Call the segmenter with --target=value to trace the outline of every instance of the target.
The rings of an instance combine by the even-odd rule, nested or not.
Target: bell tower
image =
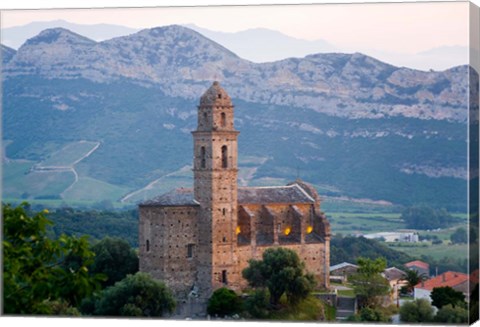
[[[223,286],[234,287],[228,280],[236,280],[232,274],[238,274],[236,252],[237,200],[237,177],[238,173],[237,158],[237,139],[239,132],[234,129],[234,107],[229,96],[217,81],[201,96],[198,112],[197,129],[193,132],[194,148],[194,197],[200,204],[200,211],[198,217],[198,266],[197,285],[199,289],[199,297],[208,298],[215,289]]]

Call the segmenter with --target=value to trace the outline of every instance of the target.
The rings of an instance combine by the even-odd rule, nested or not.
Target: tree
[[[434,322],[444,323],[461,324],[468,323],[469,315],[468,310],[461,306],[457,306],[455,307],[450,304],[446,304],[440,309],[438,311],[434,318]]]
[[[142,316],[161,317],[166,314],[172,313],[175,307],[175,301],[170,290],[166,287],[164,283],[154,279],[147,273],[138,272],[134,275],[129,275],[124,279],[109,287],[102,291],[101,296],[95,306],[95,315],[110,316]]]
[[[243,306],[241,298],[232,290],[223,287],[214,291],[208,302],[207,309],[207,313],[211,315],[217,315],[221,317],[229,316],[240,313],[242,310]]]
[[[406,302],[401,306],[400,311],[400,320],[403,322],[413,323],[424,322],[432,322],[434,313],[434,309],[430,303],[427,299],[415,299],[414,301],[410,301]]]
[[[258,288],[268,288],[270,296],[270,302],[273,306],[277,306],[282,295],[286,294],[289,304],[295,305],[302,299],[306,298],[311,290],[315,287],[315,281],[313,276],[304,273],[304,264],[299,258],[295,251],[283,248],[271,248],[266,250],[263,254],[262,260],[249,260],[249,266],[242,271],[242,275],[248,282],[251,287]]]
[[[366,258],[360,258],[356,261],[359,267],[356,273],[352,275],[349,279],[353,286],[353,288],[356,294],[361,297],[361,307],[375,307],[379,304],[381,297],[389,294],[390,287],[388,281],[380,274],[386,269],[386,260],[383,258],[378,258],[374,260]]]
[[[108,279],[103,283],[103,287],[110,286],[123,279],[129,274],[135,274],[139,268],[139,260],[137,254],[130,246],[128,242],[119,238],[113,238],[107,237],[96,243],[92,248],[92,250],[95,254],[95,258],[91,270],[94,273],[102,273],[106,275]]]
[[[407,208],[402,212],[401,219],[403,219],[407,227],[407,228],[420,229],[426,230],[429,229],[442,228],[446,227],[452,223],[455,219],[444,209],[434,209],[430,207],[423,205],[418,205]]]
[[[430,296],[432,300],[432,305],[440,309],[445,305],[451,304],[454,308],[457,305],[463,305],[465,302],[465,297],[463,293],[459,291],[457,291],[451,287],[447,286],[443,287],[439,287],[433,288],[432,292],[431,292]]]
[[[451,234],[450,239],[453,244],[455,244],[468,243],[468,239],[467,230],[464,228],[460,228],[457,228],[454,233]]]
[[[403,278],[407,283],[406,287],[406,291],[410,293],[414,291],[414,287],[420,282],[426,278],[425,274],[420,274],[415,270],[408,269],[407,268],[405,277]]]
[[[3,277],[4,313],[11,314],[48,314],[52,312],[51,302],[56,301],[64,306],[77,306],[81,300],[100,288],[100,282],[104,278],[98,274],[89,274],[89,268],[93,261],[94,254],[91,250],[86,237],[71,237],[63,235],[54,240],[47,236],[47,228],[53,224],[46,217],[48,209],[31,215],[27,214],[28,203],[24,203],[16,208],[3,204],[3,258],[4,272]],[[75,264],[70,264],[75,257]]]

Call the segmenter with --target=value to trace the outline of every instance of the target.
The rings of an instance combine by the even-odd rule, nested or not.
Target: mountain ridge
[[[214,80],[219,80],[236,104],[235,125],[239,131],[240,179],[242,185],[279,185],[299,175],[318,187],[322,194],[369,199],[407,205],[418,201],[457,208],[464,204],[465,191],[468,67],[461,66],[440,72],[428,72],[396,67],[360,53],[346,54],[319,54],[261,64],[250,62],[196,32],[180,26],[170,26],[143,30],[128,36],[97,42],[62,29],[51,30],[41,33],[20,48],[3,68],[3,137],[6,141],[5,194],[19,198],[50,198],[67,200],[74,195],[83,200],[118,200],[156,181],[155,188],[142,191],[134,201],[150,197],[174,187],[191,185],[191,175],[182,168],[191,164],[191,131],[195,129],[198,99]],[[84,140],[99,146],[93,153],[74,165],[75,177],[68,172],[38,171],[35,167],[63,149],[71,149]],[[77,162],[68,156],[62,162]],[[96,187],[97,193],[87,191]]]
[[[81,38],[77,44],[55,43],[59,47],[53,57],[45,49],[40,53],[39,46],[35,47],[35,53],[28,53],[32,49],[31,42],[41,41],[40,35],[28,41],[7,64],[3,72],[6,78],[22,73],[22,67],[33,67],[43,75],[63,78],[81,76],[100,83],[124,77],[143,83],[155,85],[168,95],[194,98],[210,81],[217,79],[224,82],[233,96],[248,101],[281,105],[296,105],[332,115],[373,118],[377,116],[401,115],[404,108],[409,106],[408,114],[427,119],[446,119],[466,121],[466,114],[454,109],[465,106],[466,84],[462,75],[468,74],[466,67],[451,69],[440,72],[428,72],[396,67],[359,53],[349,54],[316,54],[301,58],[290,58],[275,62],[259,64],[242,59],[229,50],[196,32],[178,25],[146,29],[130,35],[96,43],[87,43]],[[346,66],[340,67],[340,58],[344,59]],[[52,47],[49,43],[47,48],[51,51]],[[56,30],[66,34],[66,30]],[[68,64],[68,74],[64,69]],[[43,60],[36,60],[40,55]],[[59,59],[64,54],[63,61]]]

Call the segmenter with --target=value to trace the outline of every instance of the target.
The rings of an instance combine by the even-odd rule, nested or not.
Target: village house
[[[430,268],[429,264],[419,260],[415,260],[407,263],[403,265],[411,270],[417,271],[418,275],[422,275],[422,273],[425,277],[426,278],[430,277]]]
[[[469,281],[469,275],[462,273],[449,271],[428,280],[423,281],[417,284],[414,289],[414,299],[420,299],[422,298],[431,301],[430,295],[434,288],[443,287],[448,286],[456,290],[461,292],[465,295],[465,299],[469,300],[468,299],[470,294]]]

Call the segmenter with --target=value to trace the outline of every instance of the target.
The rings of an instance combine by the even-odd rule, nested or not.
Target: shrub
[[[232,290],[223,287],[214,291],[208,302],[207,309],[207,313],[210,315],[216,315],[222,317],[229,316],[240,313],[243,307],[243,303],[240,297]]]

